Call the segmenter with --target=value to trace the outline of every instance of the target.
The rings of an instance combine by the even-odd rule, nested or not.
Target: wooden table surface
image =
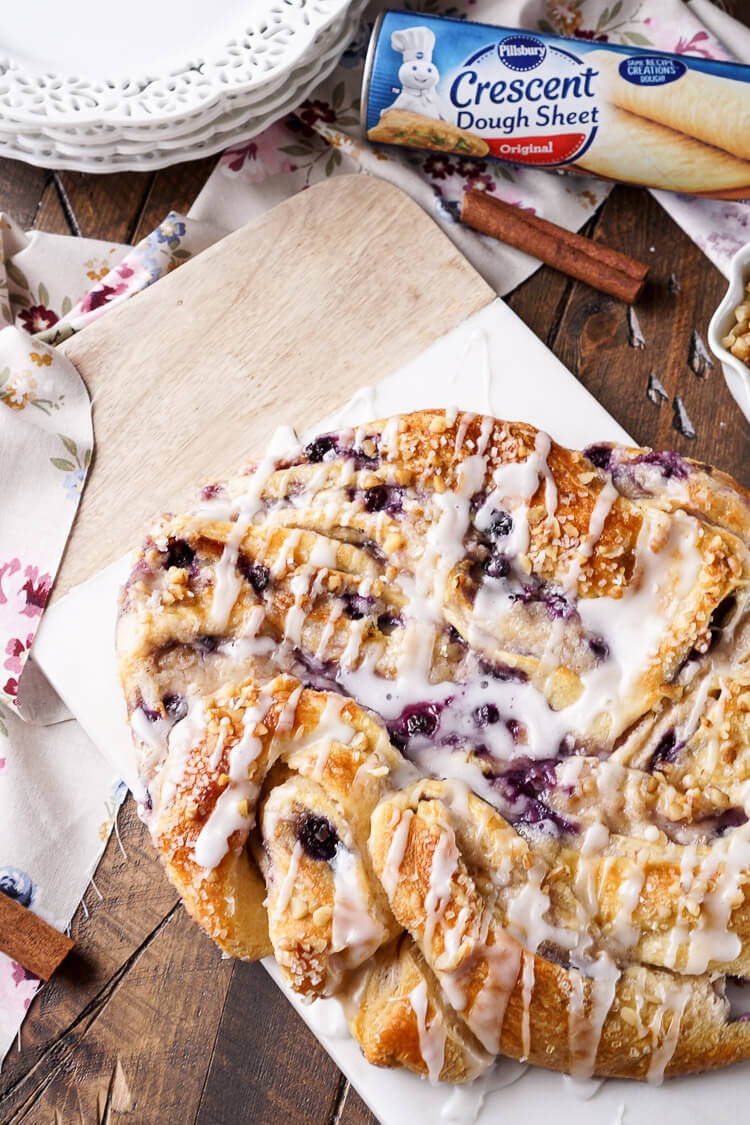
[[[5,1125],[246,1125],[373,1125],[373,1116],[260,967],[224,959],[189,919],[166,881],[130,798],[119,814],[120,845],[114,834],[71,929],[77,950],[33,1004],[21,1034],[21,1051],[11,1050],[0,1074],[0,1120]],[[633,321],[624,306],[544,267],[509,297],[509,304],[640,444],[667,448],[717,464],[750,488],[750,429],[729,394],[717,363],[702,357],[708,322],[726,287],[725,280],[646,192],[617,186],[585,232],[650,263],[651,280]],[[0,160],[0,206],[25,227],[133,243],[154,227],[170,208],[186,211],[215,163],[213,157],[158,172],[99,176],[50,172]],[[692,439],[679,430],[675,396],[679,397],[696,433]],[[741,15],[742,0],[723,6]],[[658,379],[664,395],[655,393],[652,376]]]

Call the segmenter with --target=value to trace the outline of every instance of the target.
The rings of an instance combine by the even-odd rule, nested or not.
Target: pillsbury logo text
[[[460,129],[485,140],[492,155],[526,163],[556,165],[573,161],[587,148],[599,125],[598,85],[599,73],[596,67],[566,47],[546,44],[534,36],[512,33],[476,51],[451,73],[446,93],[450,108],[445,115]]]
[[[527,71],[536,68],[543,62],[547,52],[545,44],[535,36],[519,34],[508,36],[497,44],[497,54],[501,61],[513,71]]]

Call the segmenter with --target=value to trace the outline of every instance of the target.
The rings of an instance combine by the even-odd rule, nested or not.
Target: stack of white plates
[[[297,107],[332,70],[356,32],[365,0],[214,0],[141,0],[93,5],[87,0],[38,0],[8,5],[0,29],[0,154],[47,167],[99,172],[127,169],[154,169],[215,152],[254,135]]]

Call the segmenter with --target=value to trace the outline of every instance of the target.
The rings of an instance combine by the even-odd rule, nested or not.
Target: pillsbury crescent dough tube
[[[403,11],[387,11],[376,22],[366,64],[362,104],[363,129],[372,141],[590,174],[631,183],[723,198],[750,200],[750,67],[624,46],[614,46]]]

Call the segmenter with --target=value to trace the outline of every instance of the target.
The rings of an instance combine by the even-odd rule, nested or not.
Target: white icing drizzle
[[[239,557],[239,547],[247,531],[254,513],[252,507],[246,516],[238,517],[226,541],[220,557],[214,567],[214,583],[211,616],[211,627],[219,633],[225,629],[243,583],[243,578],[236,565]]]
[[[312,775],[315,780],[320,781],[323,776],[333,742],[348,747],[355,736],[356,731],[341,719],[341,713],[347,702],[343,697],[330,693],[326,697],[325,706],[317,723],[310,731],[306,732],[300,727],[300,737],[294,740],[294,751],[298,752],[319,745],[320,749]]]
[[[687,946],[684,971],[689,974],[703,974],[711,964],[729,963],[739,956],[742,946],[739,936],[729,929],[732,908],[750,865],[750,821],[721,839],[715,841],[702,859],[698,858],[697,847],[690,845],[684,847],[681,865],[681,890],[701,908],[697,923],[689,929],[683,922],[674,926],[665,963],[674,968],[680,948]],[[713,881],[713,889],[709,892],[708,887]]]
[[[400,870],[408,840],[410,824],[413,817],[411,809],[406,809],[400,814],[387,854],[381,879],[382,884],[388,896],[392,898],[395,893],[400,877]]]
[[[302,631],[307,615],[307,611],[304,605],[305,600],[311,591],[312,575],[310,571],[301,571],[291,579],[290,588],[295,600],[293,605],[288,609],[285,620],[284,633],[284,639],[293,644],[300,644],[302,637]]]
[[[183,778],[191,751],[205,735],[205,714],[202,702],[199,698],[190,698],[188,702],[188,710],[184,717],[173,725],[167,737],[169,752],[163,774],[159,798],[159,810],[164,809],[172,803],[178,786]],[[223,744],[223,731],[218,744]]]
[[[315,999],[307,1008],[307,1017],[317,1035],[326,1038],[340,1040],[346,1040],[350,1038],[349,1029],[342,1003],[338,998],[332,996]]]
[[[577,943],[577,935],[570,931],[551,924],[545,919],[550,907],[550,897],[541,887],[548,873],[548,867],[541,858],[536,858],[526,873],[526,882],[510,902],[507,912],[507,929],[525,948],[533,953],[547,940],[567,949],[572,949]]]
[[[169,719],[161,717],[151,722],[142,707],[133,709],[130,720],[131,726],[137,737],[148,746],[163,753],[166,749],[167,743],[167,736],[172,725]]]
[[[598,958],[587,965],[589,989],[589,1015],[585,1013],[585,978],[580,972],[571,972],[568,1004],[569,1068],[573,1077],[588,1079],[593,1075],[600,1041],[605,1022],[614,1000],[617,982],[620,975],[619,970],[607,954],[600,954]]]
[[[464,905],[458,913],[454,925],[444,929],[444,954],[449,963],[454,963],[465,937],[471,918],[471,909]]]
[[[563,585],[570,590],[575,591],[582,567],[584,562],[590,559],[601,536],[607,519],[613,506],[619,495],[611,480],[606,480],[598,494],[591,514],[587,531],[580,544],[573,561],[563,579]]]
[[[289,905],[303,852],[303,845],[297,841],[292,852],[286,874],[280,887],[274,910],[275,918],[283,915]]]
[[[485,414],[481,420],[480,432],[477,444],[477,454],[482,457],[485,456],[490,437],[491,437],[494,429],[494,419],[491,409],[486,416]]]
[[[713,667],[711,671],[706,673],[698,686],[690,713],[687,718],[680,726],[678,732],[681,741],[687,742],[697,730],[705,710],[709,692],[714,685]],[[723,691],[724,684],[720,682],[720,686]]]
[[[254,821],[253,806],[259,787],[249,779],[250,768],[263,751],[263,743],[254,733],[256,725],[264,720],[272,698],[265,689],[259,695],[256,704],[246,709],[243,718],[243,735],[230,751],[227,772],[230,782],[218,798],[194,845],[193,858],[198,865],[208,869],[216,867],[226,855],[231,835],[236,831],[249,829]]]
[[[433,853],[429,881],[429,887],[425,900],[426,921],[423,941],[427,949],[431,947],[435,929],[451,896],[451,880],[458,867],[458,853],[453,832],[449,830],[441,833],[440,837]]]
[[[279,717],[276,728],[278,733],[284,733],[292,730],[295,724],[296,709],[303,690],[303,685],[299,684],[290,694]]]
[[[216,744],[209,758],[209,765],[211,769],[216,769],[219,765],[222,759],[227,735],[231,727],[231,721],[225,716],[220,720],[219,729],[219,736],[217,739]]]
[[[664,999],[654,1015],[650,1028],[653,1044],[647,1076],[647,1081],[653,1085],[659,1085],[663,1080],[666,1069],[672,1058],[677,1045],[682,1018],[691,994],[690,982],[679,985],[666,985],[664,991]],[[669,1028],[665,1028],[667,1015],[670,1019]]]
[[[509,1059],[502,1058],[497,1061],[479,1077],[470,1083],[454,1086],[447,1096],[440,1113],[440,1120],[448,1125],[475,1125],[488,1097],[497,1092],[513,1084],[528,1073],[528,1065]]]
[[[584,858],[601,855],[608,843],[610,835],[609,831],[605,825],[599,821],[595,821],[583,833],[580,846],[580,856]],[[570,775],[577,772],[583,764],[583,758],[572,758],[563,764],[560,783],[566,785],[575,784]]]
[[[494,933],[494,944],[481,946],[481,956],[487,962],[487,973],[470,1009],[464,1017],[470,1028],[485,1048],[493,1055],[500,1053],[501,1036],[507,1003],[519,977],[522,952],[521,947],[504,930],[496,929]],[[441,976],[442,984],[445,976]]]
[[[696,547],[698,525],[693,518],[676,511],[672,516],[666,542],[660,543],[661,522],[645,514],[638,541],[636,573],[620,599],[609,596],[580,599],[577,609],[584,627],[591,635],[605,637],[611,656],[581,678],[585,689],[580,699],[564,713],[576,730],[584,730],[598,712],[606,711],[612,718],[610,737],[618,733],[637,712],[640,700],[631,701],[631,694],[637,681],[657,653],[671,620],[696,582],[702,563],[702,557]]]
[[[468,412],[462,412],[461,416],[461,420],[457,429],[456,437],[454,447],[454,458],[458,458],[463,447],[469,426],[476,416],[475,414]]]
[[[540,475],[545,481],[545,503],[547,518],[553,517],[557,504],[557,488],[547,462],[547,458],[551,447],[551,440],[547,434],[538,432],[534,448],[524,461],[507,463],[496,468],[493,474],[494,487],[476,514],[475,522],[480,531],[485,531],[490,525],[494,512],[499,509],[506,510],[512,515],[513,523],[512,531],[504,540],[507,555],[523,555],[528,551],[529,541],[528,507],[538,488]]]
[[[561,578],[561,586],[573,599],[577,599],[579,578],[585,562],[590,559],[602,533],[607,518],[619,494],[610,480],[606,480],[598,495],[590,517],[588,529],[566,571]],[[542,664],[551,661],[559,653],[564,632],[564,621],[560,619],[553,623],[549,639],[542,657]]]
[[[522,999],[523,1009],[521,1030],[522,1046],[522,1062],[526,1062],[530,1056],[531,1046],[530,1021],[530,1009],[535,980],[534,958],[524,951],[522,958],[522,969],[521,973],[522,987]]]
[[[438,1082],[444,1063],[444,1056],[447,1033],[441,1014],[437,1011],[428,1025],[427,1020],[428,999],[426,983],[423,979],[409,994],[409,1000],[417,1020],[421,1056],[427,1067],[429,1081],[434,1084]]]
[[[279,551],[277,557],[272,563],[269,569],[269,574],[273,579],[283,577],[287,571],[291,568],[295,553],[301,541],[303,533],[301,529],[291,529]]]
[[[334,880],[334,901],[332,927],[332,946],[335,951],[347,951],[346,963],[351,966],[359,965],[371,955],[383,941],[384,931],[380,923],[372,917],[366,895],[367,877],[357,856],[340,844],[330,864]]]
[[[599,1079],[585,1078],[578,1078],[567,1075],[563,1075],[563,1086],[566,1092],[577,1100],[586,1101],[591,1099],[599,1090],[603,1084],[603,1080]]]
[[[335,632],[336,625],[343,613],[343,603],[339,602],[334,604],[322,631],[318,645],[315,652],[315,658],[322,663],[326,658],[328,646]]]
[[[492,389],[493,381],[489,338],[483,328],[479,326],[475,326],[467,346],[467,361],[472,352],[479,352],[479,360],[477,366],[483,390],[487,415],[492,419],[495,414],[492,402]],[[472,364],[476,362],[472,356]]]
[[[214,583],[211,614],[211,628],[219,634],[225,629],[241,588],[243,580],[237,566],[239,547],[253,519],[263,507],[262,493],[280,458],[298,452],[300,448],[296,436],[288,427],[280,427],[274,433],[267,453],[248,480],[249,484],[236,509],[237,516],[236,521],[226,541],[221,557],[214,567]]]
[[[381,438],[381,451],[389,459],[394,460],[398,454],[399,448],[399,428],[401,420],[399,416],[393,416],[387,422],[383,430]]]
[[[434,503],[438,513],[437,519],[431,522],[425,537],[425,548],[416,570],[418,592],[427,597],[429,606],[438,619],[441,611],[448,575],[464,555],[464,538],[469,527],[471,499],[483,484],[486,470],[485,458],[475,454],[461,462],[458,470],[460,481],[458,490],[435,494]]]
[[[634,862],[631,867],[626,877],[621,880],[618,890],[619,907],[612,924],[611,936],[623,951],[628,951],[637,941],[639,930],[632,923],[633,915],[638,904],[645,880],[645,870],[638,862]]]

